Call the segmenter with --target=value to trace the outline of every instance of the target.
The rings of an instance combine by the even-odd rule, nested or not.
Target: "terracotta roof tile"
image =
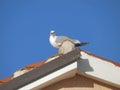
[[[21,70],[25,70],[28,69],[28,70],[32,68],[36,68],[45,64],[45,60],[43,61],[37,62],[32,64],[28,64],[26,67],[21,69]]]
[[[22,70],[20,71],[25,70],[29,70],[33,68],[36,68],[40,66],[44,65],[45,61],[46,60],[38,62],[31,64],[29,64],[25,67],[19,70]],[[0,84],[2,84],[7,82],[13,79],[13,75],[10,77],[1,79],[0,82]],[[19,71],[18,69],[17,71]],[[15,70],[15,72],[16,72],[16,71]]]
[[[52,58],[53,58],[53,59],[57,57],[55,56],[61,56],[63,54],[54,54],[56,55],[52,56],[46,60],[45,60],[31,64],[25,65],[27,66],[19,70],[26,70],[27,69],[28,70],[32,68],[36,68],[45,64],[47,61],[48,60]]]
[[[0,80],[0,84],[5,83],[11,80],[13,78],[11,77],[7,77],[9,78],[4,78]]]
[[[48,58],[45,62],[46,63],[47,63],[63,55],[61,54],[57,53],[59,54],[55,54],[55,55]]]
[[[47,61],[48,60],[52,58],[53,58],[53,59],[57,57],[55,56],[61,56],[61,54],[54,54],[56,55],[52,56],[46,60],[45,60],[31,64],[26,65],[25,67],[14,72],[14,73],[18,71],[27,70],[31,70],[40,66],[44,65]],[[12,77],[5,78],[0,80],[0,84],[10,81],[12,78],[13,80],[14,75],[10,76]]]

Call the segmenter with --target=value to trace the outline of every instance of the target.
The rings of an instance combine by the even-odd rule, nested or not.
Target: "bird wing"
[[[76,43],[79,44],[81,42],[79,40],[75,40],[70,38],[66,36],[56,36],[56,38],[55,42],[59,45],[61,45],[62,42],[66,40],[69,40],[76,44]]]
[[[72,40],[68,37],[64,36],[56,36],[56,38],[55,42],[59,44],[61,44],[63,41],[68,40]]]

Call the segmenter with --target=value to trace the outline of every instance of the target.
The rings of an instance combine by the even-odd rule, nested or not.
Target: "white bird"
[[[82,46],[87,44],[89,43],[83,42],[78,41],[80,40],[75,40],[70,38],[66,36],[56,36],[56,35],[55,31],[51,30],[50,32],[50,36],[49,39],[50,43],[53,47],[58,48],[60,47],[63,41],[68,40],[72,41],[75,45],[76,46]]]

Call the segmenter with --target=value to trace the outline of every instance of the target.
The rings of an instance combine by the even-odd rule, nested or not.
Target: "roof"
[[[49,62],[50,61],[51,61],[56,58],[60,56],[61,56],[61,54],[57,54],[53,56],[52,56],[46,60],[42,60],[42,61],[31,64],[26,65],[25,67],[18,70],[14,72],[12,76],[5,78],[4,78],[0,80],[0,84],[6,83],[7,82],[13,79],[14,78],[15,78],[27,72],[31,71],[31,70],[41,66],[44,65],[44,64]]]
[[[78,48],[76,48],[76,49],[66,54],[61,56],[62,55],[56,55],[44,61],[33,64],[28,65],[24,68],[20,70],[23,70],[28,69],[32,67],[38,67],[24,74],[19,76],[19,77],[13,79],[8,82],[5,83],[0,86],[0,90],[13,90],[17,89],[22,90],[26,90],[21,88],[22,87],[27,87],[32,84],[38,82],[38,80],[44,79],[47,81],[43,83],[42,82],[44,80],[40,81],[39,85],[41,83],[41,88],[42,88],[46,85],[47,85],[51,84],[46,82],[49,80],[45,78],[49,78],[50,75],[53,75],[53,78],[50,78],[53,83],[60,79],[60,78],[58,79],[58,76],[59,76],[62,78],[68,74],[66,73],[71,73],[71,75],[74,75],[76,73],[80,74],[98,81],[109,84],[110,85],[114,86],[118,88],[120,88],[120,64],[114,62],[100,57],[93,54],[85,51]],[[56,72],[60,72],[56,74],[55,74]],[[102,70],[102,74],[100,73]],[[104,67],[107,66],[107,68]],[[107,78],[106,76],[107,74]],[[117,78],[114,78],[115,77]]]
[[[111,60],[101,57],[89,52],[84,50],[80,50],[83,52],[87,53],[87,54],[95,57],[105,61],[113,63],[115,65],[120,67],[120,63],[115,62]]]
[[[10,81],[12,77],[7,77],[9,78],[5,78],[0,80],[0,84]]]
[[[45,61],[46,60],[38,62],[31,64],[30,64],[23,68],[16,71],[16,73],[15,71],[13,75],[7,78],[4,78],[0,80],[1,85],[2,84],[5,83],[20,75],[25,74],[23,73],[21,74],[17,72],[22,72],[26,70],[29,71],[33,69],[41,66],[44,65]],[[16,75],[17,73],[17,76]]]

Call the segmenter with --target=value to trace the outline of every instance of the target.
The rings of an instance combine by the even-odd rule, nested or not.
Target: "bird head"
[[[52,30],[50,31],[50,35],[51,35],[55,36],[56,34],[54,30]]]

